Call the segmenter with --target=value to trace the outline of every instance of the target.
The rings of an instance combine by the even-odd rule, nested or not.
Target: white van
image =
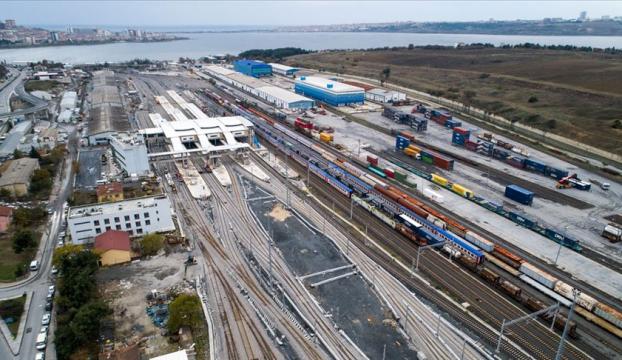
[[[46,348],[47,342],[47,334],[45,333],[39,333],[36,340],[36,349],[38,350],[42,350]]]
[[[37,260],[32,260],[29,267],[30,271],[37,271],[39,267],[39,264]]]

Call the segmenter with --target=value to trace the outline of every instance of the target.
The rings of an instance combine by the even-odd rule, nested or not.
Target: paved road
[[[10,83],[0,90],[0,114],[9,113],[11,112],[10,105],[10,97],[14,92],[16,87],[23,82],[23,80],[25,77],[25,73],[9,68],[9,70],[13,75],[14,77],[10,79]]]
[[[18,354],[13,353],[4,337],[0,338],[0,359],[34,359],[36,354],[35,344],[36,338],[40,330],[42,317],[45,312],[45,305],[48,288],[53,282],[51,275],[51,257],[57,242],[57,237],[64,217],[63,204],[70,194],[72,181],[70,176],[66,175],[70,173],[72,161],[77,157],[77,134],[75,129],[71,132],[68,148],[70,152],[65,162],[62,172],[59,177],[60,181],[56,182],[52,197],[49,205],[55,210],[49,221],[47,229],[42,239],[37,257],[41,262],[41,266],[38,272],[22,282],[12,285],[8,285],[0,288],[0,298],[18,296],[26,292],[34,292],[30,306],[28,310],[26,324]],[[52,332],[50,331],[48,339],[48,347],[46,353],[46,359],[56,359],[55,355]]]

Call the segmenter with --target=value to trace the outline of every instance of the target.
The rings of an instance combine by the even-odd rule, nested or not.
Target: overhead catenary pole
[[[570,321],[574,311],[576,304],[577,297],[582,293],[578,290],[573,287],[573,301],[569,311],[566,323],[561,337],[560,342],[556,356],[554,360],[560,360],[562,356],[564,348],[564,344],[568,333]]]

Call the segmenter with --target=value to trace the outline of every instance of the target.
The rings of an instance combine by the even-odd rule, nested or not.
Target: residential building
[[[96,189],[97,200],[99,204],[100,203],[118,201],[124,200],[123,185],[119,182],[113,182],[106,184],[98,185]]]
[[[365,99],[365,93],[364,89],[329,79],[320,77],[301,76],[296,81],[294,89],[298,93],[335,106],[341,106],[355,104],[363,104]]]
[[[260,61],[244,59],[234,61],[234,67],[235,71],[242,73],[246,75],[258,78],[259,77],[268,76],[272,76],[272,68],[270,65]]]
[[[4,23],[5,27],[5,29],[12,29],[16,28],[16,21],[13,19],[6,19]]]
[[[120,230],[128,232],[130,236],[137,236],[154,232],[166,232],[176,230],[173,220],[170,200],[164,195],[158,195],[113,202],[86,205],[71,207],[67,217],[68,227],[73,244],[83,244],[92,242],[94,237],[109,230]]]
[[[109,266],[117,264],[126,263],[131,261],[131,253],[130,238],[128,233],[124,231],[113,230],[109,230],[95,237],[93,251],[100,256],[99,262],[101,266]]]
[[[390,103],[394,102],[406,100],[406,94],[401,92],[391,90],[387,90],[378,88],[375,88],[370,90],[366,91],[365,96],[366,99],[372,101],[383,103]]]
[[[28,193],[28,191],[30,184],[30,180],[35,170],[39,169],[39,164],[38,159],[28,158],[22,158],[20,159],[12,160],[5,172],[3,172],[0,178],[0,189],[7,189],[13,196],[22,196]]]
[[[13,208],[5,206],[0,206],[0,233],[3,233],[7,231],[12,221],[13,212]]]

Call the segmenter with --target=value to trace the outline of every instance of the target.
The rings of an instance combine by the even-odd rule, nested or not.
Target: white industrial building
[[[62,110],[62,111],[57,118],[57,122],[62,123],[69,123],[74,121],[75,119],[75,115],[72,109],[66,109],[64,110]]]
[[[275,73],[286,76],[291,76],[295,74],[300,69],[277,63],[271,63],[269,64],[270,66],[271,64],[273,73]]]
[[[230,85],[238,88],[273,104],[277,107],[288,109],[311,109],[315,104],[314,100],[308,98],[282,88],[277,87],[256,78],[245,75],[220,66],[210,65],[203,68],[208,74],[216,77],[226,83]]]
[[[141,135],[133,133],[119,133],[117,134],[113,134],[109,137],[113,158],[119,167],[123,169],[127,176],[133,177],[138,176],[147,176],[151,174],[148,158],[146,146]]]
[[[170,155],[174,157],[178,157],[196,153],[206,154],[250,148],[251,139],[254,135],[253,126],[251,122],[241,116],[219,117],[207,117],[195,119],[187,119],[172,121],[167,121],[157,113],[149,115],[152,122],[157,127],[139,130],[147,142],[152,141],[166,144],[168,148],[166,151],[151,153],[147,154],[150,158]]]
[[[401,92],[390,90],[388,90],[377,88],[366,91],[365,96],[366,99],[372,101],[383,103],[388,103],[406,100],[406,94]]]
[[[76,108],[77,102],[77,93],[73,91],[65,91],[63,95],[62,99],[60,103],[60,107],[61,111],[67,110],[71,110],[75,108]]]
[[[69,230],[73,244],[84,244],[92,242],[94,237],[108,230],[120,230],[128,232],[132,236],[138,236],[149,233],[174,231],[175,227],[172,217],[171,203],[165,195],[158,195],[114,202],[93,204],[73,207],[69,209],[67,220]]]

